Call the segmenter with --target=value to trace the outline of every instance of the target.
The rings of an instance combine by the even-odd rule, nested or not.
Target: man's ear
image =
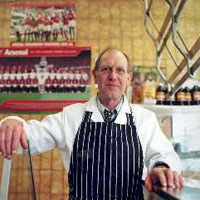
[[[94,68],[92,71],[92,73],[93,77],[96,84],[96,72]]]
[[[128,72],[128,82],[129,84],[132,78],[132,73],[130,72]]]

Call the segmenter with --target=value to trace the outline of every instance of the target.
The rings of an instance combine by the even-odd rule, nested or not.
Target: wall
[[[114,46],[122,49],[130,56],[131,64],[136,65],[155,66],[155,48],[154,44],[148,35],[144,26],[144,5],[142,0],[103,0],[99,1],[95,0],[75,0],[77,7],[77,45],[92,45],[92,66],[99,52],[108,46]],[[187,2],[179,20],[179,24],[178,29],[189,48],[192,46],[200,34],[200,5],[198,0],[191,0]],[[39,1],[21,0],[0,0],[0,25],[1,29],[0,36],[0,46],[9,46],[10,16],[10,10],[9,5],[12,3],[46,3],[46,1],[38,0]],[[152,14],[158,27],[161,28],[165,16],[168,8],[167,4],[163,1],[154,0],[152,8]],[[162,66],[164,66],[168,69],[166,74],[170,75],[172,66],[174,65],[167,53],[164,53]],[[176,52],[171,43],[169,45],[177,59],[181,56]],[[69,0],[55,1],[57,2],[70,2]],[[48,3],[56,3],[52,0],[49,0]],[[12,2],[10,3],[4,3],[6,2]]]

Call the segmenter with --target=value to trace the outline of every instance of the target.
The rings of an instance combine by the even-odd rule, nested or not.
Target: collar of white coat
[[[97,106],[96,101],[96,95],[95,95],[93,96],[92,96],[88,103],[86,107],[86,111],[92,112],[91,120],[95,122],[104,122],[104,120]],[[124,101],[120,111],[115,121],[115,123],[124,124],[126,124],[127,120],[126,115],[126,113],[130,114],[131,113],[130,109],[130,105],[125,95],[124,96]]]

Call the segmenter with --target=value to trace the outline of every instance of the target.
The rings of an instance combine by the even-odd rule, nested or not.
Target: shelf
[[[141,106],[147,109],[151,110],[157,114],[158,115],[166,115],[183,114],[189,114],[187,113],[194,114],[200,114],[200,105],[181,106],[177,106],[155,105],[145,104],[141,104]]]

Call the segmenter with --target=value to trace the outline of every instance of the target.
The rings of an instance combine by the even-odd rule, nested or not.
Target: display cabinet
[[[160,124],[163,131],[172,142],[176,151],[179,155],[181,159],[183,172],[191,173],[200,171],[200,106],[173,106],[151,105],[141,105],[145,108],[152,110],[157,116]],[[200,176],[198,175],[195,177],[200,180]]]

